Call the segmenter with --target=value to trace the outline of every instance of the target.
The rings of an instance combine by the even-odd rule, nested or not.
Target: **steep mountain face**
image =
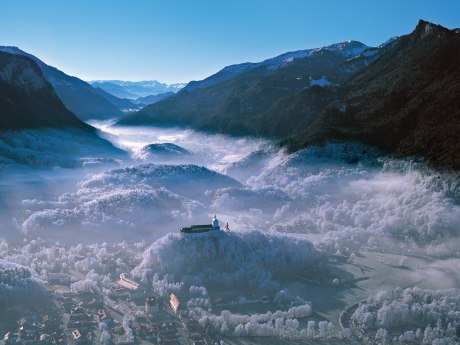
[[[397,156],[424,156],[438,166],[460,169],[460,67],[460,35],[458,29],[452,30],[421,20],[413,32],[404,36],[392,38],[377,48],[368,48],[356,42],[347,42],[320,49],[285,54],[258,64],[244,64],[231,66],[200,82],[191,83],[175,96],[147,107],[121,120],[120,124],[181,124],[202,130],[217,131],[229,134],[255,135],[280,139],[292,152],[313,144],[320,144],[329,141],[356,141],[375,146]]]
[[[108,141],[100,137],[98,131],[82,121],[67,109],[52,87],[35,61],[25,56],[0,52],[0,170],[8,166],[20,166],[49,167],[58,166],[68,168],[116,164],[116,159],[125,155],[123,151],[115,147]]]
[[[28,57],[35,61],[42,71],[44,76],[53,87],[55,91],[66,107],[80,118],[84,120],[93,119],[109,118],[123,115],[122,111],[116,106],[106,97],[87,83],[75,77],[69,76],[57,69],[46,64],[34,56],[23,51],[15,47],[0,47],[0,51]]]
[[[132,100],[153,95],[169,92],[177,92],[183,88],[186,85],[182,83],[170,84],[162,83],[158,81],[154,80],[138,81],[138,82],[115,80],[97,80],[90,83],[95,87],[99,88],[117,97],[122,98],[132,99]]]
[[[121,120],[119,124],[177,124],[190,125],[201,130],[215,130],[230,134],[248,134],[281,137],[290,130],[285,128],[279,130],[272,128],[267,132],[265,114],[280,100],[317,85],[334,85],[342,83],[350,74],[363,67],[370,61],[376,58],[378,54],[361,54],[359,61],[352,64],[347,64],[348,68],[342,67],[350,58],[365,51],[378,51],[378,48],[370,48],[358,42],[350,41],[322,48],[284,54],[257,64],[246,64],[231,66],[203,81],[195,83],[194,87],[187,86],[176,95],[165,100],[144,108],[137,113]]]
[[[27,57],[3,52],[0,52],[0,130],[5,130],[44,127],[62,127],[90,128],[90,126],[86,125],[67,109],[53,90],[52,86],[48,82],[37,64],[31,59]]]
[[[460,77],[460,35],[456,32],[428,22],[420,21],[414,31],[392,43],[378,59],[351,77],[341,88],[328,91],[336,94],[336,99],[331,102],[310,121],[309,125],[303,127],[303,132],[286,142],[290,150],[296,150],[311,144],[331,140],[352,140],[359,141],[379,147],[400,156],[421,155],[438,165],[460,169]],[[298,101],[302,105],[287,112],[289,116],[302,110],[309,105],[299,100],[304,96],[300,93],[292,102]]]

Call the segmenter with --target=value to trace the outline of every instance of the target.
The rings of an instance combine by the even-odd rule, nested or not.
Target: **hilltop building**
[[[182,236],[193,237],[205,237],[214,235],[218,234],[222,231],[229,231],[228,222],[223,230],[220,228],[218,219],[215,215],[210,224],[200,225],[192,225],[189,227],[185,227],[179,230]]]

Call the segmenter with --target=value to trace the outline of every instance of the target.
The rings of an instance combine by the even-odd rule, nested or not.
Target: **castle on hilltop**
[[[228,223],[226,225],[223,230],[220,228],[218,220],[216,214],[212,220],[211,224],[199,225],[192,225],[189,227],[185,227],[180,229],[181,236],[194,237],[205,237],[216,234],[223,231],[227,232],[230,231]]]

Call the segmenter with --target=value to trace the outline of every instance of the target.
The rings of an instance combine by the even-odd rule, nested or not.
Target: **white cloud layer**
[[[320,247],[332,253],[348,255],[364,246],[370,248],[447,257],[460,255],[460,187],[458,174],[446,172],[442,173],[426,168],[425,164],[379,158],[381,154],[374,149],[358,144],[328,144],[322,147],[314,147],[289,155],[263,141],[202,134],[174,129],[115,128],[112,134],[120,137],[119,143],[147,156],[136,157],[152,163],[103,171],[105,164],[133,164],[129,159],[116,162],[106,154],[105,147],[84,143],[82,138],[74,133],[55,130],[40,131],[25,131],[20,135],[4,134],[0,143],[0,154],[4,161],[40,166],[72,166],[99,167],[75,186],[67,188],[68,192],[49,197],[46,190],[42,199],[35,191],[32,197],[19,199],[22,206],[20,214],[14,214],[28,235],[72,233],[73,229],[99,234],[109,232],[118,240],[132,236],[154,238],[185,225],[207,222],[210,213],[216,213],[234,228],[284,232],[325,234]],[[178,154],[192,164],[177,165]],[[0,189],[0,202],[7,199],[8,194]]]
[[[207,200],[206,192],[207,188],[238,186],[238,182],[228,177],[202,167],[191,165],[162,165],[147,164],[138,166],[113,170],[93,175],[79,184],[76,192],[63,194],[56,201],[23,200],[22,205],[30,215],[22,225],[24,232],[31,235],[40,235],[71,236],[72,229],[92,239],[106,233],[111,233],[116,239],[127,235],[146,238],[157,237],[167,232],[175,230],[186,221],[195,217],[208,218],[206,208],[201,204]],[[194,188],[189,188],[189,184],[193,184]]]
[[[94,133],[86,130],[74,129],[37,129],[33,130],[7,131],[0,132],[0,170],[9,166],[22,165],[33,167],[56,167],[73,168],[91,165],[102,165],[115,166],[119,164],[119,159],[127,158],[124,152],[114,147],[107,141],[100,138]]]

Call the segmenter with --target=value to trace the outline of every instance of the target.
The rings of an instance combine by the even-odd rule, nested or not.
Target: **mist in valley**
[[[460,213],[457,174],[432,170],[421,159],[395,160],[370,147],[355,143],[332,143],[289,154],[267,140],[199,133],[189,129],[113,126],[107,122],[91,122],[108,142],[104,144],[69,140],[68,133],[53,130],[44,134],[39,145],[35,131],[24,131],[1,139],[0,154],[3,160],[0,189],[2,238],[0,244],[1,274],[21,269],[29,272],[18,280],[3,280],[1,305],[10,306],[31,288],[39,298],[45,294],[51,278],[60,273],[69,277],[69,291],[77,294],[88,293],[100,296],[104,303],[125,316],[120,341],[134,341],[131,327],[144,309],[128,308],[112,292],[123,272],[166,301],[172,292],[180,298],[184,316],[223,337],[266,337],[292,339],[334,339],[345,342],[353,338],[352,325],[340,326],[342,310],[351,305],[352,321],[371,332],[381,342],[397,336],[414,342],[437,339],[457,339],[452,330],[460,324],[458,318],[432,304],[438,314],[416,311],[410,302],[404,307],[388,298],[388,306],[377,296],[366,303],[379,303],[378,308],[389,308],[385,320],[354,304],[384,290],[417,286],[416,295],[434,294],[437,302],[448,300],[454,310],[458,310],[460,259]],[[230,230],[208,238],[186,239],[178,232],[181,227],[209,223],[215,213],[222,228],[228,223]],[[101,338],[118,337],[106,328],[100,330]],[[399,326],[410,315],[416,322]],[[406,308],[404,317],[394,308]],[[436,325],[438,317],[447,322]]]
[[[228,222],[232,230],[257,230],[268,232],[314,235],[320,246],[331,254],[348,256],[363,247],[396,253],[409,253],[439,257],[458,257],[458,230],[460,223],[458,176],[454,173],[434,171],[421,160],[397,160],[386,157],[375,149],[356,143],[327,144],[321,147],[312,147],[289,155],[274,144],[263,140],[204,134],[185,129],[112,127],[105,124],[93,123],[99,126],[101,135],[115,145],[110,149],[84,144],[84,150],[65,144],[65,133],[57,142],[55,133],[44,137],[63,152],[60,157],[46,157],[47,149],[35,148],[34,159],[12,162],[2,169],[2,224],[12,236],[48,237],[73,244],[88,240],[96,242],[111,240],[155,240],[186,225],[206,223],[216,213],[222,225]],[[3,152],[3,156],[24,157],[24,152],[32,156],[28,148],[17,148],[15,152]],[[32,136],[30,146],[36,147]]]
[[[80,1],[64,7],[47,0],[34,3],[3,2],[0,36],[0,324],[0,345],[150,345],[284,345],[288,344],[345,345],[460,345],[460,64],[460,28],[454,15],[460,7],[454,0],[435,6],[422,1],[415,6],[408,2],[357,5],[336,1],[327,6],[312,1],[270,2],[165,2],[140,0],[133,4],[101,0],[90,4]]]

